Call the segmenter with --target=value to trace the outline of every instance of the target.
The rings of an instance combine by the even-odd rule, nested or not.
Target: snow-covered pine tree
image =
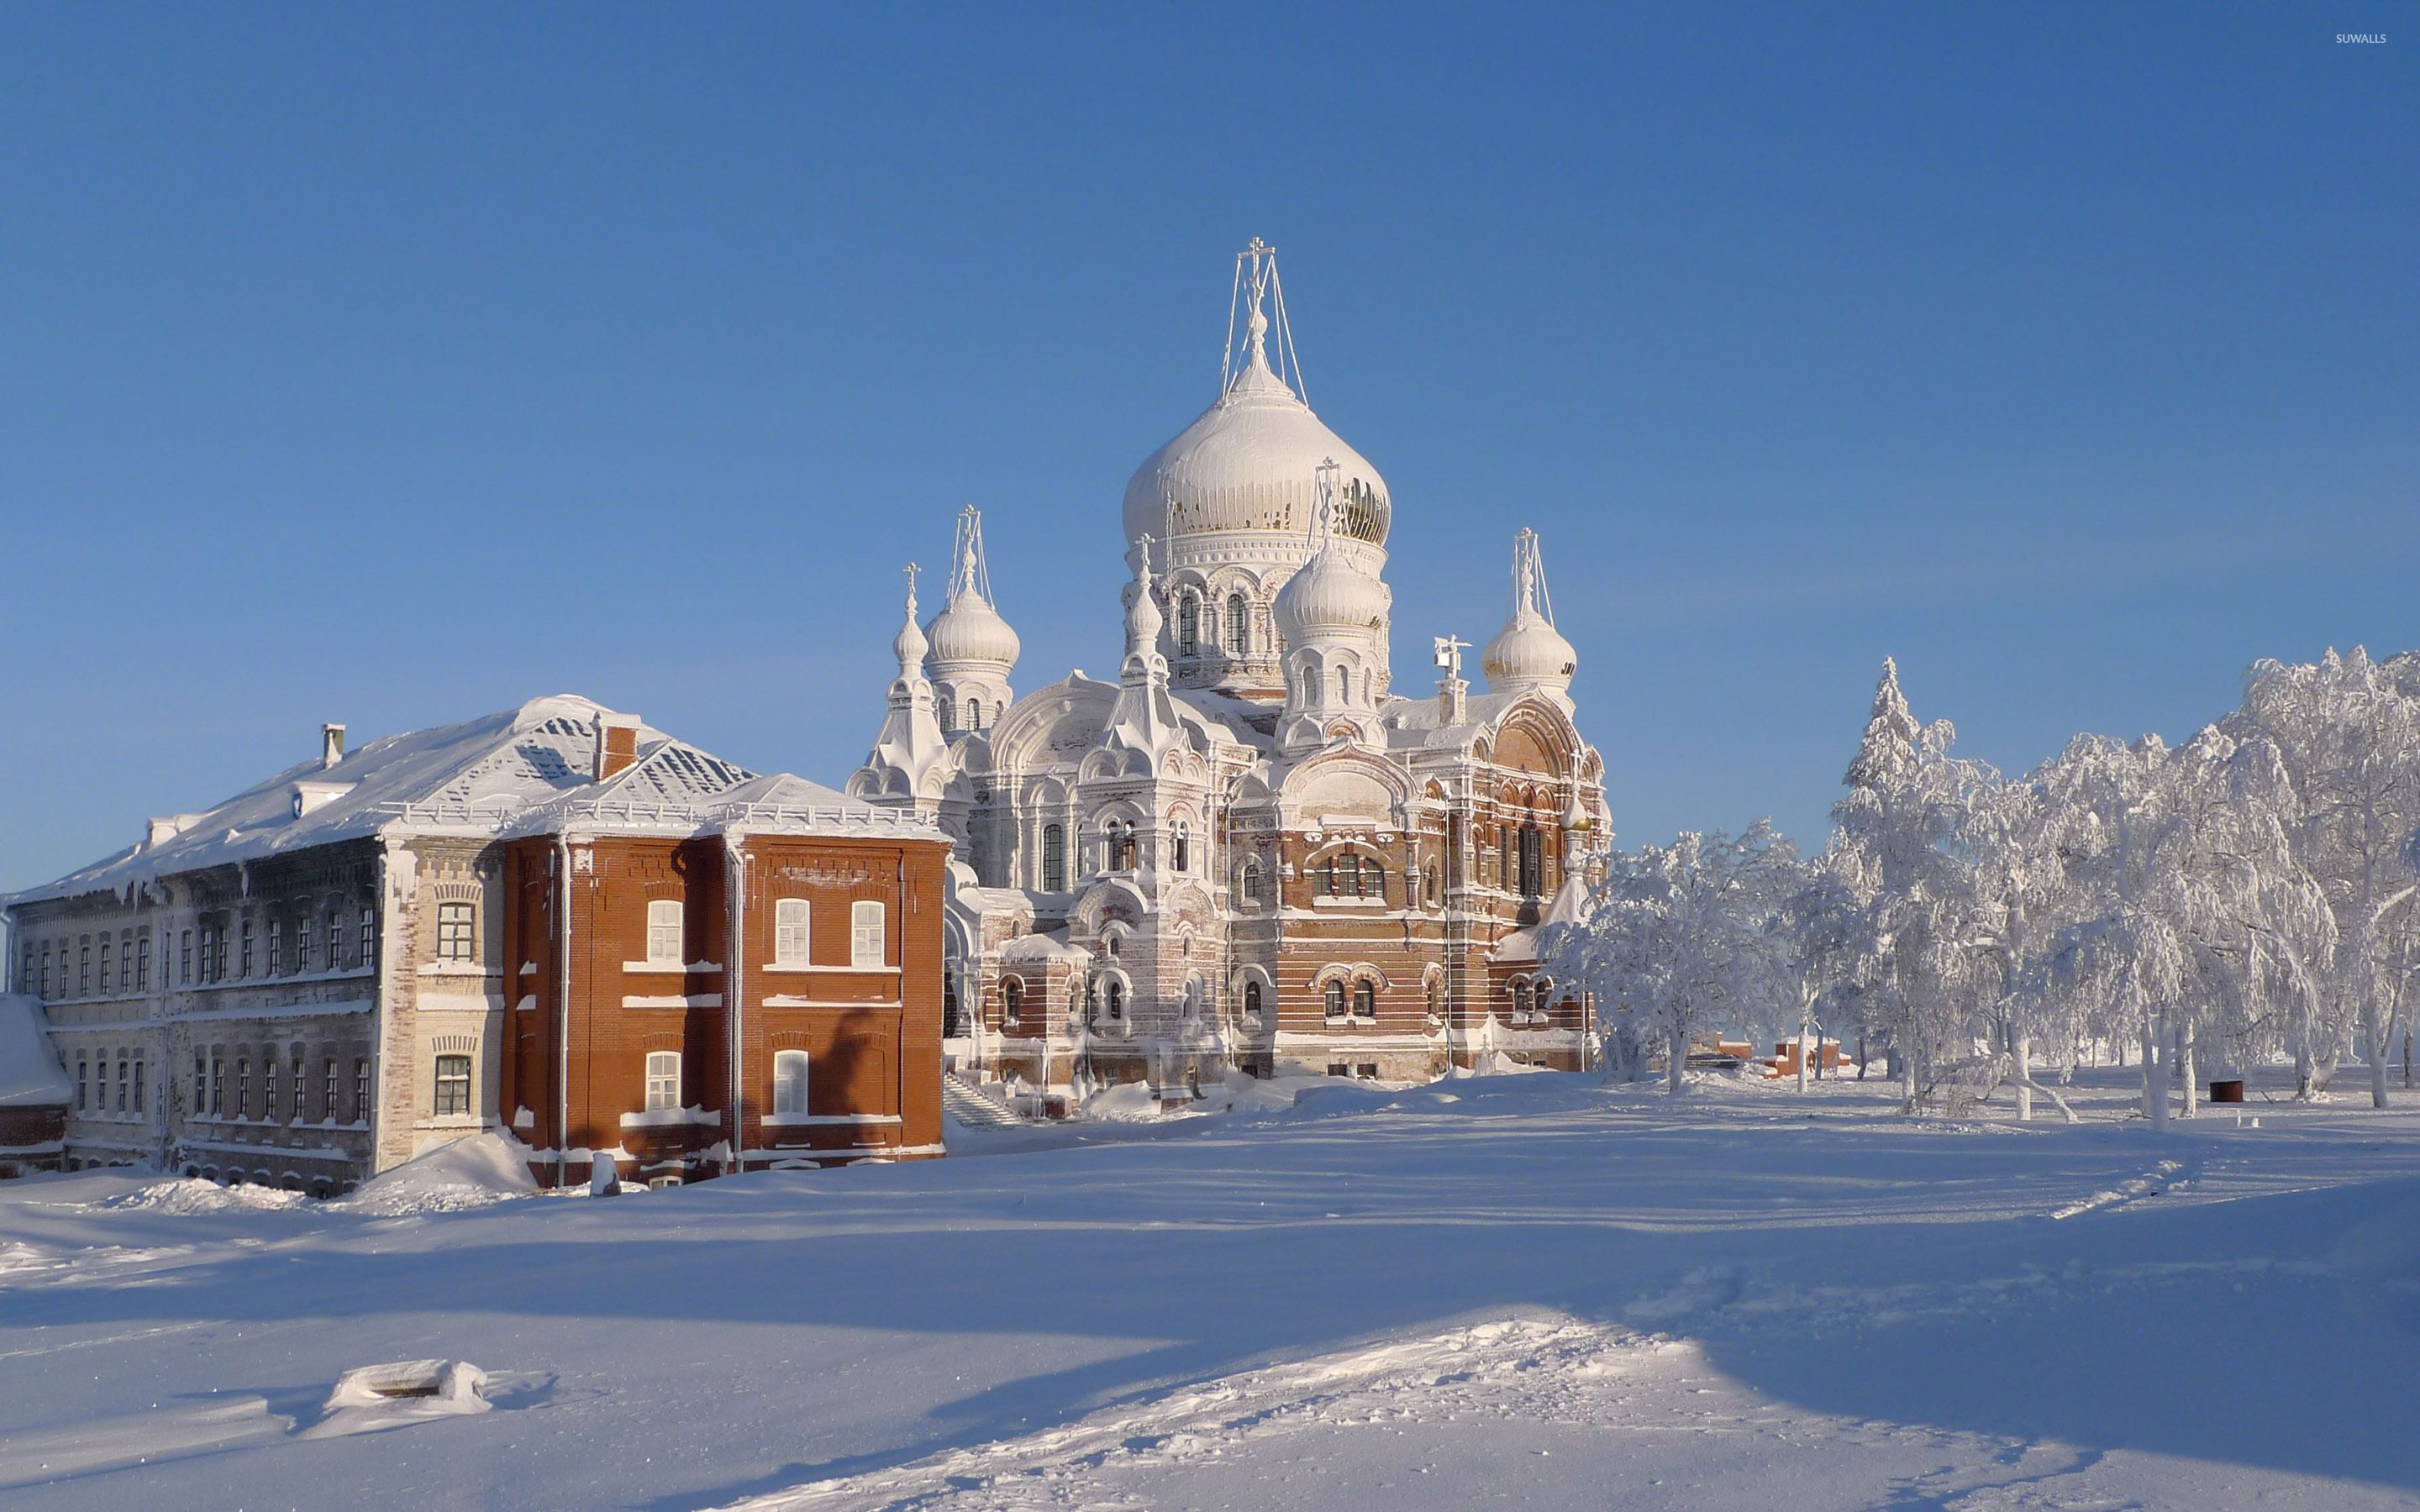
[[[1952,845],[1976,792],[1993,779],[1989,768],[1949,757],[1955,729],[1946,720],[1918,724],[1900,688],[1895,661],[1886,658],[1864,734],[1845,779],[1849,792],[1834,805],[1835,831],[1827,858],[1860,914],[1856,999],[1868,1031],[1880,1036],[1900,1061],[1902,1110],[1913,1114],[1978,1036],[1977,1008],[1981,964],[1972,947],[1978,933],[1972,866]]]

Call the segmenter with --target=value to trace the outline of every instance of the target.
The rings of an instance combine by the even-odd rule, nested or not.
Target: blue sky
[[[2420,40],[2406,5],[1898,6],[1452,10],[1198,8],[13,8],[0,52],[0,887],[40,881],[314,752],[319,720],[345,719],[356,739],[581,690],[748,764],[840,781],[878,722],[902,560],[943,563],[957,505],[985,508],[998,599],[1025,640],[1018,687],[1117,661],[1120,493],[1134,465],[1213,397],[1233,251],[1254,234],[1278,245],[1311,399],[1389,479],[1400,690],[1424,691],[1428,635],[1483,640],[1502,618],[1512,531],[1536,525],[1624,843],[1766,815],[1817,842],[1885,654],[1897,655],[1918,715],[1954,718],[1966,752],[2022,768],[2081,730],[2184,734],[2229,706],[2253,658],[2420,645]]]

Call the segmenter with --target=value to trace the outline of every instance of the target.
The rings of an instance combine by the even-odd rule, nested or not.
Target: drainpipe
[[[558,831],[552,861],[559,886],[555,933],[559,1047],[555,1069],[558,1112],[554,1147],[556,1189],[565,1187],[565,1167],[567,1157],[568,1112],[568,1060],[570,1046],[570,1010],[571,886],[567,836]]]
[[[723,1170],[726,1176],[744,1169],[741,1159],[744,1102],[744,1056],[742,1048],[742,1022],[745,891],[745,856],[738,844],[744,837],[739,832],[726,830],[724,837],[726,867],[726,1026],[728,1034],[730,1133]]]

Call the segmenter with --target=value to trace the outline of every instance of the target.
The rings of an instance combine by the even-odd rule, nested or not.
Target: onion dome
[[[954,599],[924,626],[929,642],[928,659],[937,672],[978,666],[1004,676],[1014,666],[1022,647],[1018,636],[984,598],[970,594]]]
[[[1301,533],[1311,521],[1314,471],[1327,458],[1338,463],[1338,533],[1374,546],[1384,545],[1390,520],[1389,495],[1376,469],[1318,419],[1299,394],[1298,368],[1292,383],[1271,365],[1268,343],[1271,323],[1263,303],[1275,287],[1274,255],[1255,241],[1249,280],[1239,284],[1239,296],[1249,299],[1247,353],[1214,405],[1140,465],[1126,486],[1122,532],[1128,542],[1142,534],[1177,539],[1227,532]],[[1281,362],[1291,357],[1281,292],[1276,294]]]
[[[1504,626],[1483,650],[1481,664],[1491,691],[1509,692],[1542,687],[1559,695],[1565,693],[1576,671],[1576,650],[1555,627],[1535,532],[1525,529],[1516,537],[1512,613]]]
[[[919,670],[928,648],[927,638],[918,627],[915,618],[916,602],[911,578],[904,623],[893,642],[893,650],[900,666],[902,679],[911,679],[920,675]]]
[[[1390,609],[1390,598],[1382,581],[1345,561],[1341,553],[1331,548],[1319,551],[1306,566],[1284,581],[1274,600],[1273,612],[1279,632],[1288,646],[1300,645],[1335,632],[1369,632],[1383,629]]]
[[[1152,539],[1147,532],[1137,538],[1137,574],[1122,594],[1126,609],[1126,651],[1128,656],[1154,656],[1164,620],[1152,589],[1149,560]]]

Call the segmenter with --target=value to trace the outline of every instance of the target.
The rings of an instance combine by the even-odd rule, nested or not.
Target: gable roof
[[[380,835],[544,833],[573,822],[595,828],[697,829],[735,825],[771,831],[815,832],[818,827],[923,829],[923,824],[786,774],[765,778],[641,723],[634,764],[600,783],[591,776],[599,722],[613,712],[583,697],[557,694],[469,721],[381,737],[323,768],[317,761],[296,764],[202,812],[155,821],[147,840],[48,884],[8,896],[8,904],[113,891],[159,877]]]

